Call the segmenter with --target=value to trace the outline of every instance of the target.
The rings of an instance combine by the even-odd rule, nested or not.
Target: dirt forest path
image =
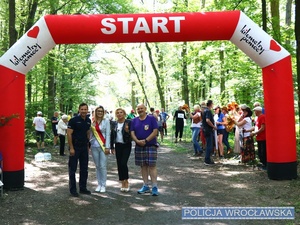
[[[106,225],[113,224],[133,225],[174,224],[216,224],[220,225],[231,224],[235,225],[242,224],[300,224],[299,213],[300,206],[299,195],[299,179],[287,181],[279,181],[269,180],[265,171],[260,171],[249,166],[240,165],[237,161],[229,160],[218,162],[213,166],[205,166],[202,158],[191,157],[191,143],[178,143],[186,151],[176,152],[164,144],[159,148],[158,171],[158,182],[160,195],[156,197],[149,195],[140,195],[136,192],[142,185],[139,168],[134,165],[134,155],[132,150],[129,164],[131,191],[127,193],[120,192],[120,186],[118,179],[115,158],[111,154],[108,158],[108,180],[106,193],[94,193],[96,185],[95,167],[90,155],[88,186],[93,195],[82,195],[78,198],[70,197],[68,190],[68,178],[67,165],[68,157],[62,157],[57,154],[58,150],[51,149],[52,160],[43,163],[34,161],[34,155],[31,148],[26,148],[25,181],[25,190],[13,191],[6,191],[0,201],[0,224],[54,224],[102,224]],[[232,206],[242,207],[247,206],[295,206],[296,214],[296,220],[197,220],[181,220],[182,207],[211,207],[213,206],[219,207]]]

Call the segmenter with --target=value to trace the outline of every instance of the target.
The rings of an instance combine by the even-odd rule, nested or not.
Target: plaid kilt
[[[156,166],[157,156],[157,147],[155,146],[143,146],[145,147],[137,146],[136,144],[135,151],[135,165],[140,166]]]

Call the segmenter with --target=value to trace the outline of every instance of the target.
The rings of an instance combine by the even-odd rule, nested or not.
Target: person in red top
[[[257,118],[255,122],[255,128],[253,128],[252,136],[256,136],[256,138],[258,149],[258,154],[260,161],[262,164],[262,169],[266,169],[267,163],[266,143],[266,131],[265,116],[262,112],[262,107],[258,106],[253,109]]]

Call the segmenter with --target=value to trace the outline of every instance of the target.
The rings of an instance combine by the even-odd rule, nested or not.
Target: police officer
[[[69,164],[68,162],[69,172],[69,187],[71,195],[77,198],[79,195],[76,188],[76,172],[79,159],[80,170],[79,187],[79,192],[82,194],[92,194],[87,188],[88,168],[88,161],[89,157],[88,152],[89,136],[91,121],[87,116],[88,112],[88,105],[85,103],[81,103],[79,106],[79,115],[70,119],[68,126],[67,134],[68,142],[70,149]]]

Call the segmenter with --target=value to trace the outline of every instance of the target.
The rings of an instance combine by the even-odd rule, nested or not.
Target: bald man
[[[136,144],[135,149],[135,164],[141,167],[141,171],[144,184],[142,188],[138,192],[139,194],[150,193],[150,188],[148,182],[148,176],[150,175],[151,180],[152,184],[152,196],[158,196],[157,177],[157,170],[156,166],[157,156],[157,150],[158,146],[156,136],[157,138],[158,126],[157,122],[154,116],[146,114],[147,109],[144,104],[139,104],[137,107],[137,112],[139,116],[133,119],[131,125],[131,135],[133,140]]]

